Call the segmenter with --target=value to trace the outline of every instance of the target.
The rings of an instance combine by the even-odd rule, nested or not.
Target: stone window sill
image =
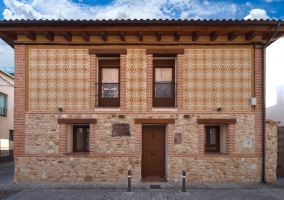
[[[179,110],[176,108],[152,108],[152,111],[162,111],[160,112],[167,111],[171,111],[174,112]]]
[[[65,156],[89,156],[89,152],[71,152],[69,153],[64,153]]]
[[[229,154],[229,153],[215,152],[204,152],[204,155],[209,156],[228,156]]]
[[[120,108],[95,108],[95,111],[104,111],[102,112],[109,111],[120,111]]]

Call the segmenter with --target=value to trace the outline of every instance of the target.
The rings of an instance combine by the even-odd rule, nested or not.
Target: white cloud
[[[245,6],[246,5],[248,7],[252,7],[252,4],[250,2],[246,2]]]
[[[172,18],[194,18],[198,16],[201,18],[210,18],[214,19],[221,18],[235,18],[238,10],[240,9],[236,4],[230,3],[201,0],[141,0],[137,1],[129,0],[115,0],[111,3],[107,5],[86,6],[85,4],[75,3],[69,0],[29,0],[25,1],[15,0],[3,0],[7,8],[3,12],[4,19],[123,19],[132,19],[137,18],[135,19]]]
[[[12,72],[14,71],[14,67],[13,63],[14,59],[14,53],[13,49],[9,46],[1,39],[0,40],[0,59],[1,57],[0,64],[0,69],[1,69],[7,72]]]
[[[266,11],[262,9],[252,9],[250,12],[250,14],[243,18],[246,20],[251,19],[253,20],[254,19],[260,20],[261,19],[269,19],[269,16],[267,16]]]

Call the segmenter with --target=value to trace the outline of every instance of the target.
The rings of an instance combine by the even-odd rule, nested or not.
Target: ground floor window
[[[205,152],[220,152],[220,127],[218,126],[205,126],[204,131],[204,148]]]
[[[90,130],[89,126],[79,126],[75,125],[77,126],[73,126],[73,152],[89,152],[89,134]]]

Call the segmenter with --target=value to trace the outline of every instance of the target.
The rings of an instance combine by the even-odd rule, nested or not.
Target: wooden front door
[[[142,177],[153,176],[157,176],[164,177],[165,175],[165,126],[143,126],[142,131]]]

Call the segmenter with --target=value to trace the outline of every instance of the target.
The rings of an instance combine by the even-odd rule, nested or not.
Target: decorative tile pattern
[[[231,111],[250,111],[251,109],[250,103],[251,93],[251,50],[249,49],[186,49],[184,56],[184,63],[183,86],[184,90],[183,101],[184,109],[194,111],[213,111],[220,107],[224,110]]]
[[[89,109],[89,73],[90,67],[88,49],[29,49],[29,110],[34,111],[38,110],[43,111],[48,111],[57,110],[60,106],[64,110],[85,110]]]
[[[146,50],[134,49],[129,49],[128,51],[127,49],[126,64],[126,109],[129,111],[145,111],[146,109],[146,100],[147,76],[147,61]]]

